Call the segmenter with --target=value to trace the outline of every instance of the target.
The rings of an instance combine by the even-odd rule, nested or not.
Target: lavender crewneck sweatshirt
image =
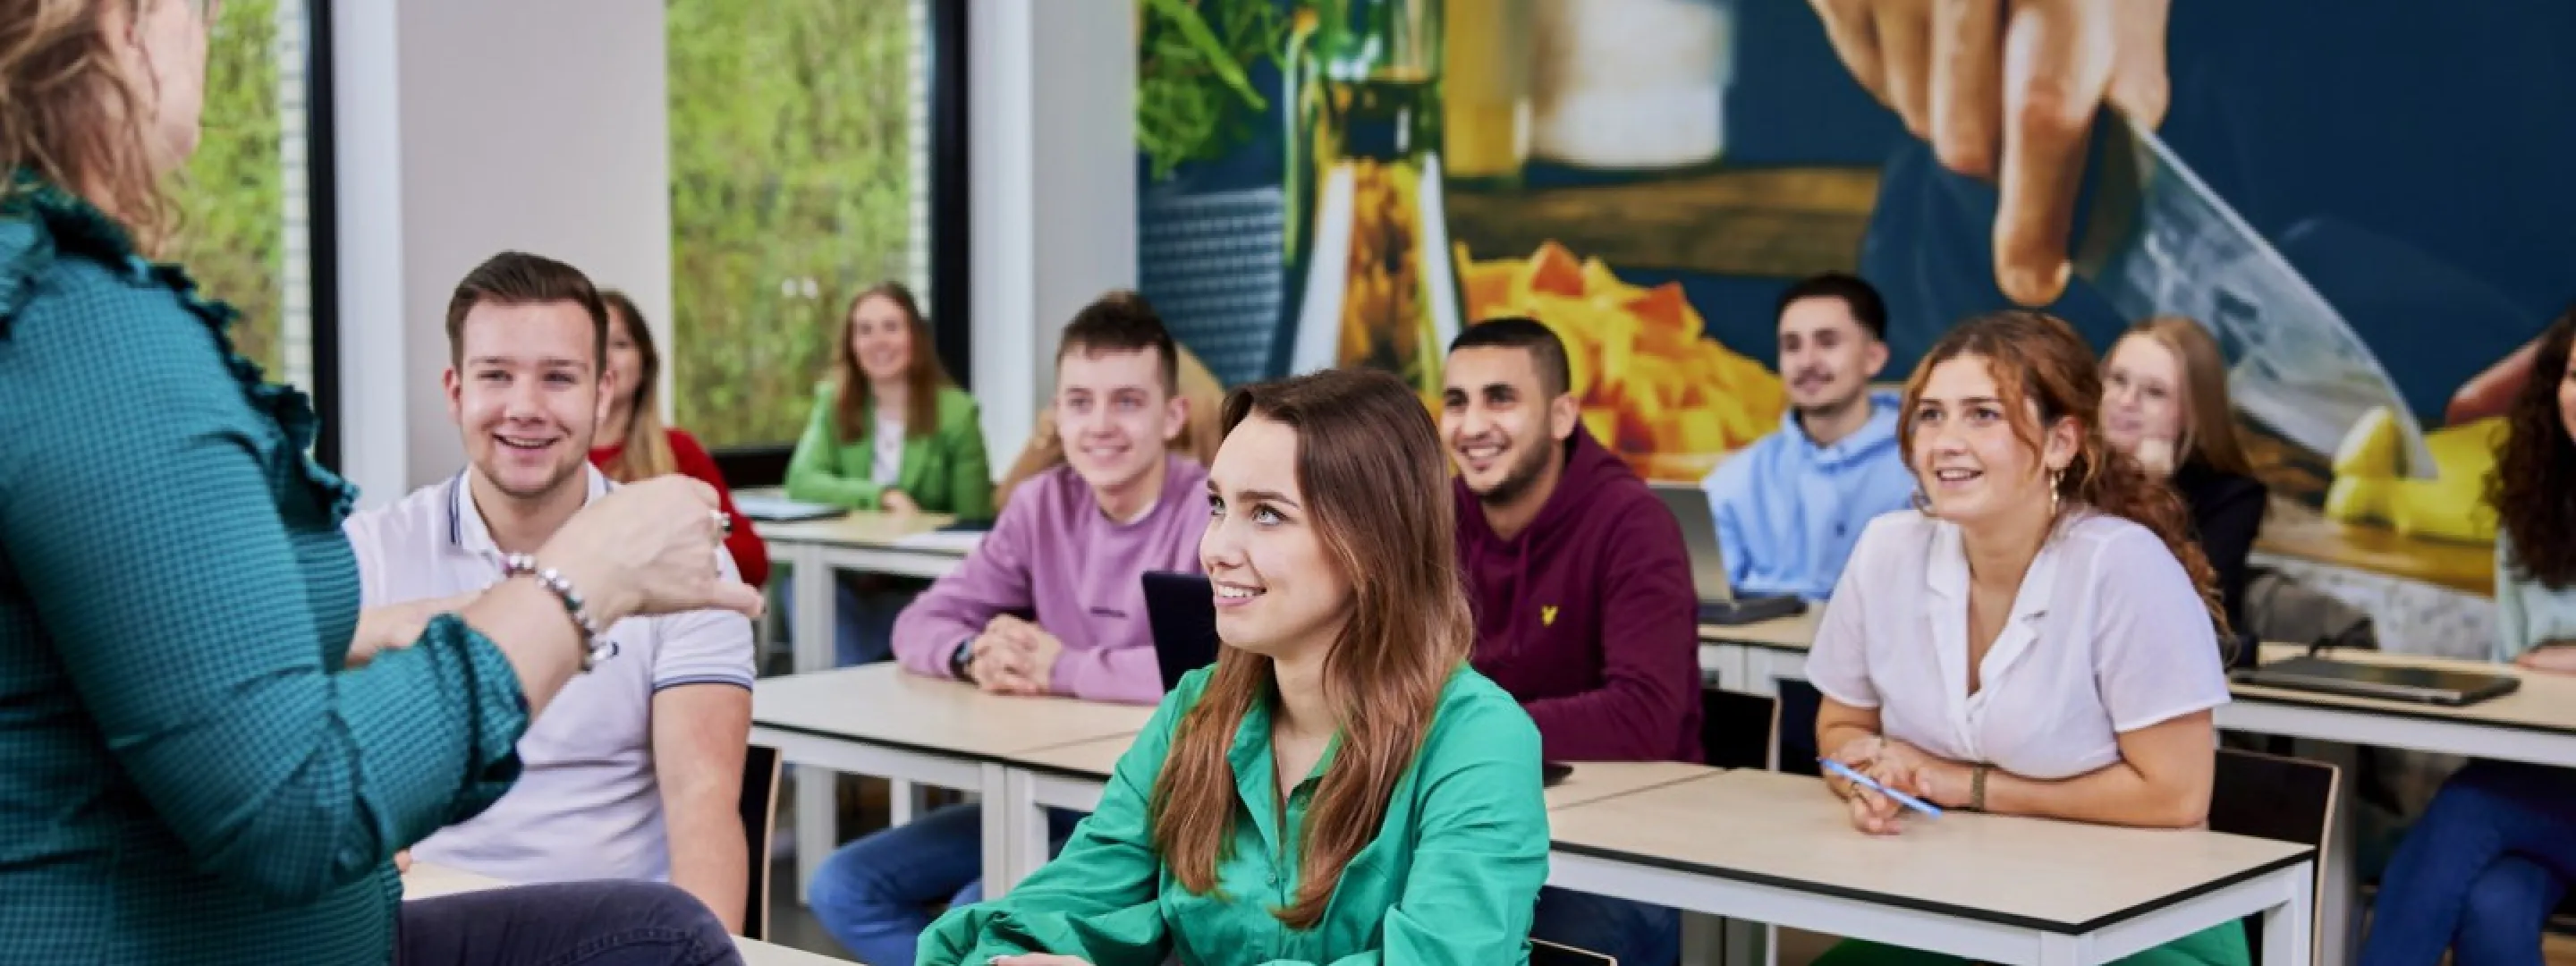
[[[1007,612],[1035,612],[1035,623],[1064,644],[1050,678],[1053,692],[1078,698],[1144,704],[1159,703],[1163,693],[1141,586],[1141,574],[1151,570],[1200,572],[1198,546],[1208,518],[1204,469],[1191,460],[1168,455],[1160,498],[1142,519],[1123,524],[1105,517],[1089,486],[1067,465],[1034,476],[1014,492],[992,530],[959,568],[940,578],[901,613],[893,630],[893,648],[904,666],[915,673],[946,678],[954,649],[980,632],[994,616]]]

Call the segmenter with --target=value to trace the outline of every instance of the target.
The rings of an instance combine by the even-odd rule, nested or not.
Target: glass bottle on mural
[[[1288,320],[1294,335],[1283,370],[1296,373],[1337,366],[1376,368],[1397,373],[1430,397],[1439,391],[1441,351],[1459,328],[1459,301],[1441,194],[1441,0],[1298,0],[1285,63],[1290,100],[1287,170],[1290,263]]]

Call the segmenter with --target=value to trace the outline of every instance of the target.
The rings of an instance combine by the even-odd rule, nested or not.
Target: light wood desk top
[[[888,549],[910,549],[902,545],[906,539],[934,532],[954,522],[953,516],[927,514],[906,515],[854,512],[840,517],[790,522],[759,522],[754,526],[764,540],[773,542],[830,544]]]
[[[2513,693],[2458,708],[2406,701],[2345,696],[2311,691],[2231,684],[2231,692],[2237,701],[2259,701],[2548,732],[2576,733],[2576,677],[2522,672],[2510,665],[2346,649],[2329,649],[2320,655],[2339,661],[2438,668],[2519,676],[2522,685]],[[2261,661],[2268,663],[2302,655],[2307,648],[2301,645],[2267,644],[2261,648]]]
[[[1546,790],[1547,807],[1552,812],[1719,774],[1721,770],[1702,765],[1668,762],[1572,762],[1572,772],[1556,785]]]
[[[404,900],[426,899],[455,894],[508,887],[511,883],[459,870],[423,863],[414,863],[403,877]],[[849,962],[764,942],[736,937],[736,945],[747,966],[848,966]]]
[[[904,672],[894,661],[858,667],[761,679],[755,683],[754,725],[996,762],[1018,753],[1094,739],[1133,736],[1152,715],[1152,707],[1045,697],[1009,697],[986,694],[963,682],[932,679]]]
[[[1716,769],[1700,765],[1644,762],[1578,762],[1564,781],[1546,790],[1547,808],[1560,809],[1717,773]],[[1058,772],[1083,778],[1106,780],[1134,738],[1130,735],[1052,747],[1008,756],[1014,763],[1041,770]]]
[[[2141,830],[1952,812],[1931,821],[1910,814],[1903,834],[1880,839],[1852,829],[1846,808],[1816,778],[1737,769],[1553,812],[1550,819],[1555,847],[1561,851],[2021,927],[2081,935],[2150,910],[2312,858],[2312,850],[2302,845],[2200,831]]]
[[[1700,642],[1713,644],[1740,644],[1790,650],[1805,651],[1812,645],[1825,604],[1814,601],[1803,613],[1749,624],[1737,625],[1704,624],[1699,629]]]

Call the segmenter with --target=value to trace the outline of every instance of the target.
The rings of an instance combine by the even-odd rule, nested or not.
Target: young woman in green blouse
[[[834,378],[817,386],[812,415],[790,461],[786,482],[789,498],[865,511],[950,514],[969,520],[990,520],[995,516],[994,488],[976,401],[955,386],[934,353],[930,333],[911,291],[891,280],[859,293],[850,303],[838,338]],[[842,666],[879,662],[891,658],[891,627],[903,607],[928,585],[925,580],[843,572],[836,578],[835,664]]]
[[[1083,821],[1058,857],[1000,900],[950,911],[922,937],[924,966],[1157,966],[1171,956],[1203,966],[1334,963],[1373,953],[1371,962],[1489,966],[1526,963],[1530,916],[1547,868],[1548,843],[1537,730],[1508,694],[1466,667],[1474,628],[1456,567],[1445,458],[1419,398],[1387,374],[1332,370],[1236,391],[1225,408],[1226,435],[1209,474],[1210,520],[1200,558],[1214,585],[1222,656],[1180,683],[1118,764],[1095,814]]]
[[[589,658],[587,631],[632,616],[721,606],[755,613],[758,593],[718,577],[716,498],[706,484],[676,476],[623,488],[580,511],[533,556],[543,575],[519,573],[466,604],[359,612],[359,574],[342,526],[356,490],[306,457],[318,423],[302,392],[266,382],[230,341],[235,310],[200,296],[184,271],[146,259],[172,208],[159,187],[196,147],[211,0],[13,0],[0,4],[0,414],[0,706],[0,931],[9,961],[109,963],[524,963],[584,954],[592,964],[738,962],[720,923],[692,898],[661,883],[570,883],[401,903],[395,852],[491,805],[518,776],[517,740]]]

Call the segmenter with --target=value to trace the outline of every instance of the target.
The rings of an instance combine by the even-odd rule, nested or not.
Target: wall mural
[[[1797,0],[1138,0],[1141,285],[1182,339],[1227,384],[1338,364],[1384,367],[1436,395],[1443,344],[1465,324],[1504,313],[1536,316],[1569,342],[1586,426],[1651,478],[1695,482],[1732,451],[1779,427],[1785,400],[1774,371],[1773,300],[1791,280],[1827,269],[1859,272],[1889,298],[1892,383],[1956,319],[2011,304],[1995,280],[1996,187],[1950,170],[1853,76],[1815,7]],[[2576,4],[2475,4],[2433,13],[2392,0],[2282,0],[2258,4],[2149,1],[2122,7],[2122,68],[2161,64],[2163,111],[2104,112],[2084,150],[2068,245],[2075,278],[2050,306],[2101,347],[2146,314],[2183,313],[2210,327],[2227,351],[2237,415],[2276,498],[2262,545],[2268,553],[2480,595],[2491,591],[2493,518],[2481,501],[2504,403],[2528,373],[2518,354],[2576,293],[2576,181],[2558,171],[2576,132]]]

